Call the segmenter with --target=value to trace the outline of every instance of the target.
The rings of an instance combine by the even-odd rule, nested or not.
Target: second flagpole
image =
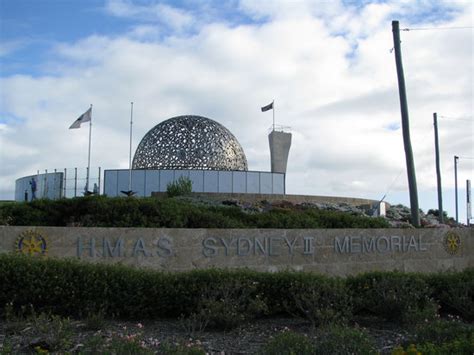
[[[273,99],[272,104],[273,120],[273,131],[275,131],[275,104]]]
[[[131,102],[131,106],[130,123],[130,138],[129,157],[129,180],[128,191],[131,192],[132,190],[131,186],[132,184],[132,137],[133,117],[133,102]]]
[[[85,193],[87,194],[89,191],[89,185],[90,171],[90,167],[91,147],[91,141],[92,121],[92,107],[93,105],[91,103],[90,107],[90,111],[89,130],[89,137],[88,156],[88,163],[86,175],[86,180]]]

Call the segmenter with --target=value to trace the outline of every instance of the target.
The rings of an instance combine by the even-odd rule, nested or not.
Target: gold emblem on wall
[[[444,247],[447,252],[452,255],[454,255],[458,253],[461,243],[461,241],[459,235],[453,231],[448,231],[445,236],[444,239]]]
[[[42,256],[46,255],[47,251],[47,242],[45,236],[38,232],[33,230],[26,230],[20,234],[16,241],[15,249],[19,253],[32,256],[34,255],[38,255]]]

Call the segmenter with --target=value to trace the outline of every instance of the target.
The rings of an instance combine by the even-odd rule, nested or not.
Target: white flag
[[[69,128],[70,129],[75,129],[80,128],[82,123],[86,122],[91,121],[91,113],[92,107],[90,108],[76,120],[74,122]]]

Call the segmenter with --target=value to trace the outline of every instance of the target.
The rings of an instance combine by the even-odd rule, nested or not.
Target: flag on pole
[[[75,129],[80,128],[82,123],[86,122],[91,121],[91,113],[92,107],[91,107],[76,120],[74,122],[69,128],[70,129]]]
[[[273,108],[273,106],[274,102],[271,103],[263,107],[261,107],[261,111],[264,112],[270,110],[274,109]]]

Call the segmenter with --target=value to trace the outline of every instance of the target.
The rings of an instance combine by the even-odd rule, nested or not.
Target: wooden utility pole
[[[455,181],[455,216],[457,225],[459,223],[458,212],[458,187],[457,170],[457,166],[459,157],[458,156],[454,156],[454,163]]]
[[[435,145],[436,167],[437,180],[438,198],[438,205],[439,217],[439,221],[442,225],[444,223],[443,206],[442,202],[442,198],[441,175],[440,164],[439,145],[438,132],[437,117],[437,113],[433,113],[434,128],[435,140]]]
[[[411,219],[412,224],[416,227],[420,227],[420,221],[418,199],[416,179],[415,169],[409,129],[409,117],[405,83],[400,44],[400,38],[399,21],[392,21],[392,28],[394,44],[395,58],[396,62],[399,92],[401,112],[402,125],[404,145],[406,160],[408,180],[410,199]]]

